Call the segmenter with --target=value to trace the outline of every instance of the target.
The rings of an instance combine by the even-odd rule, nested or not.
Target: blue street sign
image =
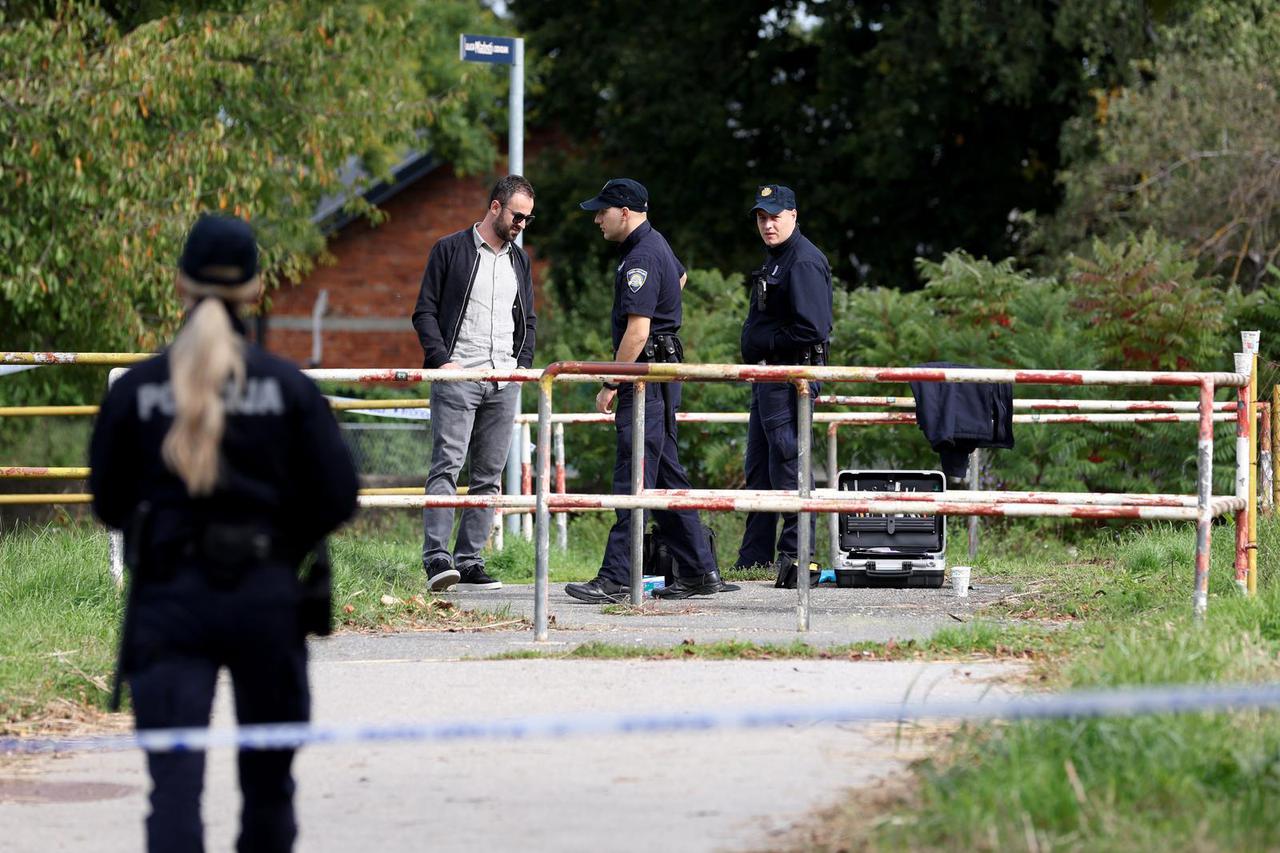
[[[460,34],[460,60],[498,64],[514,64],[516,60],[515,38],[509,37]]]

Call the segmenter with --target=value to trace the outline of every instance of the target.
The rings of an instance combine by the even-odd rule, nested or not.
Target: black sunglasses
[[[535,219],[535,215],[512,211],[512,220],[514,224],[518,224],[531,222]]]

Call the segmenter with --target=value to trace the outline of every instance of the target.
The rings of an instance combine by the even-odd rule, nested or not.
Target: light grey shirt
[[[517,293],[517,282],[511,244],[506,242],[497,252],[480,236],[477,223],[472,230],[478,261],[474,282],[467,302],[451,359],[466,368],[515,369],[517,361],[513,353],[515,331],[513,308]]]

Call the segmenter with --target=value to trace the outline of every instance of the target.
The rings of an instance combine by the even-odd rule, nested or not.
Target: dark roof
[[[343,206],[356,188],[365,185],[370,177],[358,157],[351,156],[340,171],[340,179],[346,191],[340,194],[325,197],[321,200],[311,218],[327,236],[339,231],[358,217],[343,210]],[[392,170],[391,182],[380,181],[361,191],[362,197],[372,205],[380,205],[440,166],[442,162],[428,152],[411,151]]]

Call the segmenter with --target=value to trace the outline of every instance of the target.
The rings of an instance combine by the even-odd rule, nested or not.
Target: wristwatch
[[[603,387],[608,390],[616,391],[619,390],[619,384],[615,382],[609,382],[607,381],[602,383]]]

